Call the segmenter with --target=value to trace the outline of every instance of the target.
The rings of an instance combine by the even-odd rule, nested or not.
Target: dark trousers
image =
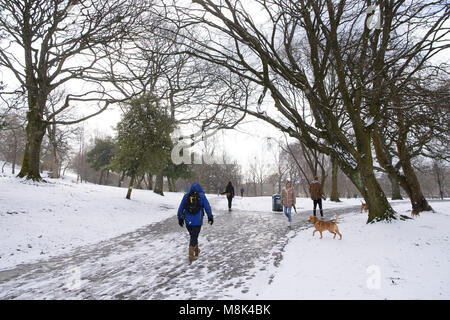
[[[233,197],[227,197],[228,201],[228,208],[231,209],[232,205],[232,201]]]
[[[186,226],[190,236],[190,240],[189,244],[190,246],[194,246],[198,245],[198,238],[201,228],[201,226]]]
[[[318,198],[320,199],[313,200],[314,206],[313,213],[315,217],[316,215],[316,210],[317,204],[319,205],[320,213],[321,216],[323,216],[322,205],[322,198]]]

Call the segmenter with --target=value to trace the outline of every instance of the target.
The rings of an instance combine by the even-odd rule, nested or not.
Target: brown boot
[[[189,246],[189,260],[192,261],[197,260],[197,257],[195,257],[194,252],[194,246]]]
[[[196,246],[195,244],[194,249],[194,254],[197,258],[199,256],[200,250],[197,244]]]

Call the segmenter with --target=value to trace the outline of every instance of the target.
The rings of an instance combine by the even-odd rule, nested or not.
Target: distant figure
[[[288,219],[289,224],[291,227],[291,212],[292,208],[296,203],[296,196],[295,191],[290,181],[287,181],[285,186],[282,190],[281,195],[281,204],[283,205],[284,209],[284,213]]]
[[[322,199],[326,200],[326,198],[323,192],[322,186],[318,180],[318,176],[314,176],[314,178],[311,184],[310,185],[310,192],[311,198],[313,201],[314,208],[313,209],[313,213],[315,217],[316,215],[316,209],[317,205],[319,205],[320,213],[321,217],[323,217],[322,203]]]
[[[242,186],[240,190],[241,196],[242,198],[244,195],[244,191],[245,191],[243,187]]]
[[[226,194],[228,202],[228,206],[230,212],[231,211],[232,203],[232,199],[233,199],[235,194],[233,185],[232,185],[231,181],[229,181],[226,187],[225,192],[221,193],[222,194]]]
[[[211,226],[213,223],[213,216],[210,205],[200,185],[197,182],[193,182],[188,193],[184,195],[182,200],[178,209],[178,214],[177,214],[180,227],[183,227],[184,223],[186,223],[186,227],[190,235],[189,250],[189,261],[197,260],[200,252],[198,245],[198,238],[202,225],[204,212],[205,210],[208,217],[208,222]]]

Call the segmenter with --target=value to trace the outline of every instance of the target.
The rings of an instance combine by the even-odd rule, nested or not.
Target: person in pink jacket
[[[284,209],[284,213],[288,219],[291,227],[291,212],[292,208],[296,203],[296,196],[295,191],[290,181],[287,181],[285,186],[282,190],[281,195],[281,205],[282,203]]]

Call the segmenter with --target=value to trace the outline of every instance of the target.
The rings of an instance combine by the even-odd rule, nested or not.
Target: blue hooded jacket
[[[208,217],[213,219],[213,217],[210,205],[206,197],[204,192],[201,187],[197,182],[193,182],[191,186],[189,192],[184,195],[182,200],[178,209],[178,214],[177,212],[178,219],[184,218],[185,220],[186,226],[201,226],[203,222],[204,211],[206,211]],[[201,209],[195,214],[191,214],[185,210],[184,206],[187,198],[190,191],[197,191],[200,195],[200,203]]]

